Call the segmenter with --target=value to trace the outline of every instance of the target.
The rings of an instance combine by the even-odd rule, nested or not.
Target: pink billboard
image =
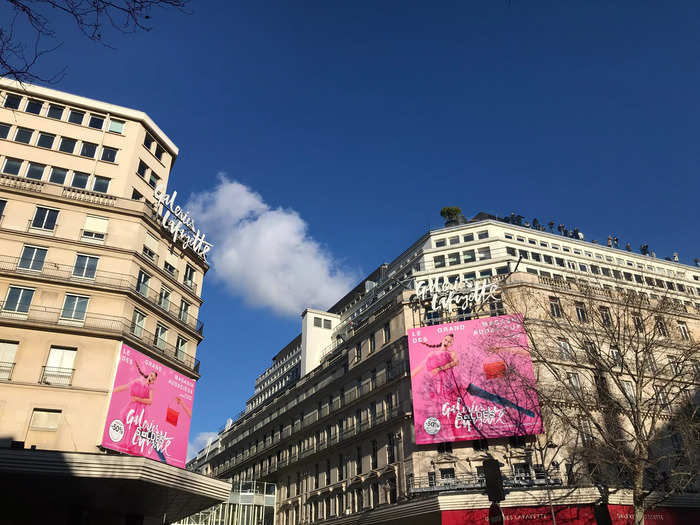
[[[528,341],[519,315],[505,315],[495,317],[409,329],[408,334],[416,444],[423,444],[536,434],[543,431]]]
[[[122,343],[113,389],[103,434],[102,447],[132,455],[147,457],[182,468],[185,464],[192,410],[195,381],[178,373],[172,369]]]

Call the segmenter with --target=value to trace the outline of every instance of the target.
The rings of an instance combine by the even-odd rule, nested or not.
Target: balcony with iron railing
[[[42,277],[53,281],[57,280],[75,285],[95,286],[115,290],[125,291],[136,294],[161,310],[172,320],[187,327],[201,336],[203,332],[203,323],[194,316],[184,312],[177,308],[174,301],[161,301],[160,293],[143,283],[139,283],[137,277],[131,275],[97,270],[93,275],[88,277],[76,274],[75,266],[44,261],[39,269],[32,269],[32,261],[16,257],[0,256],[0,273],[26,276],[30,278]]]
[[[413,494],[453,491],[483,491],[486,486],[484,474],[476,473],[471,473],[445,478],[439,478],[431,476],[415,477],[409,476],[408,481],[409,492]],[[502,474],[505,489],[520,489],[564,485],[559,471],[551,468],[548,472],[542,471],[536,471],[531,474]]]
[[[194,357],[179,350],[175,346],[160,338],[143,328],[134,324],[128,319],[116,316],[86,314],[83,319],[67,319],[62,316],[62,309],[39,306],[31,306],[25,311],[12,310],[6,309],[5,302],[0,301],[0,324],[7,325],[36,325],[58,327],[90,333],[99,332],[116,335],[133,344],[138,348],[144,348],[150,353],[168,358],[172,363],[190,370],[196,374],[199,374],[199,361]]]
[[[73,376],[75,369],[71,368],[63,368],[59,367],[43,366],[39,382],[45,384],[67,386],[71,386]]]

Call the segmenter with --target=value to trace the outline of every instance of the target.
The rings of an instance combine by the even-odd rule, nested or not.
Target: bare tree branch
[[[133,33],[139,31],[151,31],[151,14],[154,8],[173,8],[184,11],[189,0],[4,0],[7,13],[0,27],[0,77],[9,77],[21,82],[42,81],[52,83],[60,79],[65,72],[65,68],[48,77],[43,77],[34,71],[40,59],[58,48],[62,43],[56,41],[57,36],[50,22],[53,16],[66,16],[72,19],[76,27],[84,36],[93,41],[111,47],[105,38],[105,28],[110,27],[121,33]],[[28,41],[17,35],[26,33],[33,34],[34,38]],[[42,41],[50,41],[47,46],[42,45]]]

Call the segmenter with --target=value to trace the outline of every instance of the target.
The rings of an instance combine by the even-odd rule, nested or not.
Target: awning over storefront
[[[645,525],[687,525],[700,523],[700,509],[676,508],[664,507],[650,510],[645,514]],[[535,506],[533,507],[502,507],[506,525],[514,525],[553,524],[550,506]],[[559,506],[554,505],[554,510],[557,525],[597,525],[594,508],[592,505],[581,505]],[[488,508],[476,509],[452,510],[442,511],[442,525],[465,525],[488,524]],[[632,506],[620,505],[609,505],[608,507],[613,525],[634,525],[634,512]]]
[[[0,449],[0,490],[3,495],[3,515],[8,516],[23,515],[27,517],[26,523],[32,523],[45,512],[45,523],[53,522],[64,513],[88,515],[99,514],[105,516],[129,516],[146,518],[158,518],[158,523],[171,522],[227,500],[231,489],[230,483],[197,474],[146,458],[129,456],[36,450]]]

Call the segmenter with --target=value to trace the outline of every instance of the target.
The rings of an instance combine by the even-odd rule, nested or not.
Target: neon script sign
[[[447,313],[451,313],[455,307],[465,311],[472,310],[475,305],[479,305],[490,299],[495,299],[495,294],[499,288],[498,284],[483,280],[478,282],[472,281],[440,282],[436,278],[418,282],[416,286],[416,297],[421,302],[430,301],[430,311],[440,310]]]
[[[195,223],[189,212],[182,209],[179,205],[175,206],[175,199],[177,195],[177,191],[173,191],[172,195],[165,193],[165,187],[161,182],[154,188],[154,197],[158,204],[163,206],[162,224],[171,234],[174,242],[179,242],[184,249],[191,247],[198,256],[206,261],[206,255],[210,251],[212,244],[205,241],[206,234],[200,232],[200,230],[195,228]]]

